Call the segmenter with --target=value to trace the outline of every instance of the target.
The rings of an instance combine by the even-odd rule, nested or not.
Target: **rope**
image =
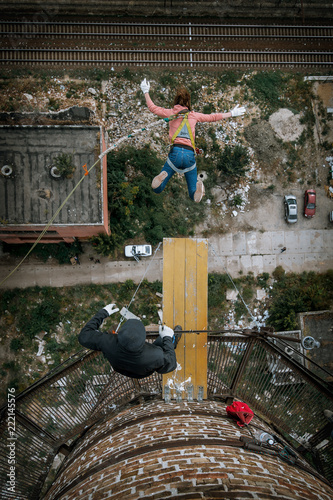
[[[157,121],[147,127],[139,129],[135,129],[130,135],[124,136],[117,141],[111,146],[99,155],[99,159],[88,169],[85,169],[85,174],[78,182],[62,203],[53,216],[49,221],[43,230],[27,253],[13,270],[0,282],[0,286],[8,280],[17,270],[23,263],[30,254],[46,233],[48,229],[52,224],[64,206],[75,191],[79,186],[84,179],[89,173],[106,154],[117,147],[121,143],[129,138],[131,138],[143,131],[147,131],[154,127],[162,125],[165,126],[166,124],[162,121]]]
[[[127,309],[128,311],[130,307],[135,298],[136,295],[148,271],[156,255],[156,254],[160,247],[162,243],[160,241],[156,249],[155,250],[154,254],[147,267],[135,291],[127,307]],[[118,325],[116,329],[116,332],[118,332],[118,330],[121,324],[124,320],[124,317],[121,317],[121,318]]]
[[[257,327],[259,326],[257,321],[254,317],[252,313],[247,305],[244,300],[241,294],[233,280],[225,266],[220,256],[216,253],[214,248],[212,244],[210,242],[209,244],[210,248],[211,248],[214,255],[214,256],[218,258],[222,265],[222,266],[238,294],[241,300],[252,319],[255,323]]]

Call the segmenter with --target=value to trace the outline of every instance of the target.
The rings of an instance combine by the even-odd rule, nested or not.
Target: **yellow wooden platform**
[[[163,242],[163,322],[172,328],[180,324],[184,330],[207,330],[207,291],[208,269],[208,243],[207,239],[165,238]],[[182,337],[177,347],[176,352],[178,367],[175,371],[163,376],[163,391],[165,386],[170,386],[172,398],[176,397],[176,387],[181,388],[183,400],[187,398],[187,387],[193,384],[193,398],[197,399],[199,386],[203,386],[203,397],[207,398],[207,334],[185,333]]]

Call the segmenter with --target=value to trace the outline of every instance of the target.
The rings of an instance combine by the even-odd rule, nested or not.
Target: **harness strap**
[[[175,172],[180,174],[184,174],[191,171],[196,168],[196,161],[194,164],[187,168],[183,169],[179,169],[173,164],[169,158],[168,156],[166,160],[168,164]]]
[[[191,128],[187,117],[188,117],[189,112],[187,112],[184,116],[184,117],[181,123],[176,131],[172,137],[171,142],[172,145],[182,129],[184,125],[186,125],[190,138],[193,149],[196,150],[195,143]],[[178,113],[181,114],[183,113]]]

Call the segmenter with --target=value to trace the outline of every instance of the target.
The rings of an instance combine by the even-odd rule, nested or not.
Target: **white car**
[[[125,247],[125,257],[132,257],[137,261],[139,261],[139,257],[147,257],[152,255],[152,246],[150,245],[128,245],[126,246]]]
[[[291,223],[296,223],[297,221],[297,204],[296,197],[292,195],[285,195],[284,198],[285,218],[286,222]]]

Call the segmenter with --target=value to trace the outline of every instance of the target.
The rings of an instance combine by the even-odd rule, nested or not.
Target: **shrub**
[[[232,201],[232,204],[237,207],[237,206],[241,206],[243,202],[243,200],[241,196],[239,195],[235,195]]]
[[[75,170],[75,167],[73,163],[73,156],[69,154],[63,153],[53,159],[53,166],[55,166],[60,174],[63,178],[70,178],[72,177]]]
[[[297,314],[302,312],[329,309],[332,299],[332,283],[328,274],[317,274],[313,272],[304,272],[299,275],[292,273],[285,274],[282,268],[284,275],[283,279],[275,282],[272,291],[272,303],[269,309],[269,318],[268,322],[277,330],[293,330],[298,328],[297,319]]]
[[[30,308],[23,311],[19,314],[18,323],[19,328],[29,339],[33,339],[38,334],[42,331],[49,331],[53,329],[61,319],[60,314],[60,308],[61,304],[58,292],[54,291],[52,295],[44,296],[40,303],[35,304]]]
[[[223,177],[243,177],[248,169],[245,167],[250,163],[250,158],[247,149],[241,145],[237,145],[233,147],[227,145],[224,150],[217,162],[217,169],[221,172]]]
[[[258,103],[269,108],[270,112],[277,110],[285,105],[282,97],[286,88],[286,79],[280,71],[261,71],[252,75],[252,77],[247,80],[246,84],[251,89],[253,97]]]
[[[207,103],[209,104],[204,105],[203,109],[203,113],[206,114],[210,114],[214,112],[215,112],[215,106],[211,103]]]
[[[80,255],[83,251],[82,246],[79,240],[75,239],[72,244],[61,242],[56,244],[48,243],[38,243],[32,251],[31,253],[37,256],[45,262],[51,257],[57,259],[60,264],[65,264],[69,262],[71,257],[76,255]],[[23,256],[27,254],[31,247],[31,244],[8,244],[4,243],[4,250],[9,253],[13,255],[19,256]]]
[[[277,266],[273,272],[272,274],[274,279],[278,281],[282,281],[285,276],[285,271],[283,267],[281,266]]]
[[[265,272],[263,273],[258,275],[257,278],[257,282],[258,286],[262,287],[263,288],[267,287],[268,281],[270,277],[269,273]]]
[[[13,340],[12,338],[10,345],[10,349],[16,352],[16,351],[20,350],[23,346],[23,343],[21,339],[15,338]]]

